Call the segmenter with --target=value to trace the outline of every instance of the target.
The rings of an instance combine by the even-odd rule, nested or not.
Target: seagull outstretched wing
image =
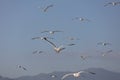
[[[73,75],[73,73],[67,73],[69,74],[65,74],[61,79],[62,80],[71,75]]]
[[[46,38],[43,39],[48,42],[53,46],[56,47],[56,45],[52,42],[50,41]]]
[[[94,75],[97,73],[91,72],[87,72]]]
[[[86,71],[80,71],[77,73],[85,73],[96,74],[94,72]]]
[[[48,5],[44,10],[45,13],[50,7],[53,7],[52,3],[51,5]]]
[[[112,4],[112,2],[108,2],[110,3],[107,3],[103,6],[105,7],[109,5],[110,4]]]
[[[27,70],[24,66],[23,68],[22,66],[23,70],[27,71]]]
[[[57,31],[53,31],[56,32],[62,32],[64,31],[55,30]]]
[[[41,33],[50,32],[48,31],[42,31]]]
[[[77,44],[71,43],[69,44],[66,45],[68,46],[72,46]]]
[[[33,37],[32,40],[39,39],[42,37]]]

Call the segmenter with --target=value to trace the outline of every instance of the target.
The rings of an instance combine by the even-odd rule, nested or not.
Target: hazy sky
[[[0,75],[1,75],[9,77],[17,77],[25,75],[35,75],[41,73],[46,73],[54,71],[77,71],[83,69],[91,68],[96,67],[104,68],[113,71],[120,72],[120,35],[119,37],[120,31],[120,5],[114,6],[108,5],[110,6],[104,7],[104,3],[110,2],[115,0],[58,0],[0,0]],[[40,40],[31,40],[31,38],[35,37],[39,37],[37,36],[47,36],[55,38],[53,40],[51,39],[56,45],[65,45],[70,43],[74,43],[77,45],[69,47],[68,47],[59,54],[57,54],[47,42]],[[64,32],[53,34],[55,35],[50,35],[46,33],[42,33],[40,32],[46,30],[60,30]],[[90,22],[81,22],[78,20],[73,20],[71,19],[76,17],[81,17],[86,18],[90,20]],[[100,52],[111,50],[112,48],[113,52],[108,55],[103,57]],[[98,45],[96,44],[100,42],[108,42],[112,44],[113,45],[104,46]],[[47,12],[42,12],[44,11],[40,8],[44,8],[51,4],[55,5],[53,7],[49,8]],[[86,60],[84,61],[79,57],[82,55],[87,55],[91,56]],[[29,71],[25,71],[21,69],[17,68],[17,65],[21,65],[27,68],[28,70]],[[41,54],[33,54],[32,52],[36,50],[41,50],[45,52]],[[72,41],[68,40],[68,37],[75,37],[81,39]]]

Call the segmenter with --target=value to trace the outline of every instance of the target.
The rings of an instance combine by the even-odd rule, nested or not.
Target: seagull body
[[[46,38],[43,39],[48,42],[52,45],[54,50],[58,53],[63,50],[66,49],[62,46],[58,47],[53,43]]]
[[[61,31],[55,30],[57,31],[44,31],[40,33],[43,33],[48,32],[49,34],[53,34],[57,32],[63,32]]]
[[[115,6],[116,5],[120,4],[120,2],[110,2],[104,5],[105,7],[109,5]]]
[[[59,52],[65,49],[66,48],[59,46],[61,47],[54,47],[54,49],[57,53],[61,53]]]
[[[85,71],[78,71],[80,72],[70,73],[66,74],[61,78],[62,80],[69,76],[73,76],[77,78],[78,77],[80,77],[80,74],[85,73],[95,74],[96,73]]]
[[[52,78],[58,77],[55,75],[51,75]]]
[[[80,17],[79,20],[82,21],[90,21],[90,20]]]

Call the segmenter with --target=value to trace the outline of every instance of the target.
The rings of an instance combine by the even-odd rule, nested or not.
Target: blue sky
[[[99,67],[107,69],[113,71],[120,72],[120,61],[119,63],[120,55],[120,42],[119,44],[120,38],[119,36],[120,32],[120,6],[112,6],[104,7],[104,4],[113,0],[91,0],[93,1],[87,0],[18,0],[0,0],[0,75],[6,76],[9,77],[17,77],[25,75],[35,75],[41,73],[46,73],[54,71],[76,71],[81,69],[85,69],[93,67]],[[49,36],[55,38],[52,41],[58,45],[70,43],[74,43],[77,45],[69,47],[67,47],[63,52],[62,50],[61,54],[56,54],[52,48],[47,42],[40,40],[31,40],[32,37],[36,37],[38,36]],[[55,35],[44,34],[40,34],[42,33],[40,32],[46,30],[60,30],[64,32],[53,34]],[[89,22],[81,22],[76,20],[72,21],[73,17],[84,17],[92,21]],[[101,57],[99,51],[105,51],[109,50],[112,49],[113,51],[109,56]],[[112,45],[104,47],[102,46],[96,46],[98,42],[110,42]],[[43,7],[43,8],[51,4],[55,5],[53,7],[49,8],[47,12],[44,12],[40,9],[37,7]],[[85,61],[81,60],[80,55],[89,55],[92,56]],[[37,49],[41,50],[46,52],[42,54],[32,54],[32,52]],[[17,68],[17,65],[22,65],[28,69],[28,71],[24,71],[20,69]],[[68,37],[76,37],[80,39],[80,40],[71,41],[66,38]]]

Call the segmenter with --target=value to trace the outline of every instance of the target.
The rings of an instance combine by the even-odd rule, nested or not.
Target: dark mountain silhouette
[[[13,80],[15,79],[11,79],[6,77],[0,76],[0,80]]]
[[[120,80],[120,73],[109,71],[102,68],[88,68],[90,69],[85,69],[85,71],[88,71],[96,73],[94,75],[90,74],[81,74],[81,77],[77,78],[75,78],[72,76],[70,76],[64,79],[65,80]],[[13,79],[5,78],[1,76],[0,75],[0,80],[61,80],[61,77],[65,74],[70,73],[70,71],[64,71],[66,72],[58,71],[54,71],[56,72],[48,73],[41,73],[37,75],[33,76],[25,76]]]

